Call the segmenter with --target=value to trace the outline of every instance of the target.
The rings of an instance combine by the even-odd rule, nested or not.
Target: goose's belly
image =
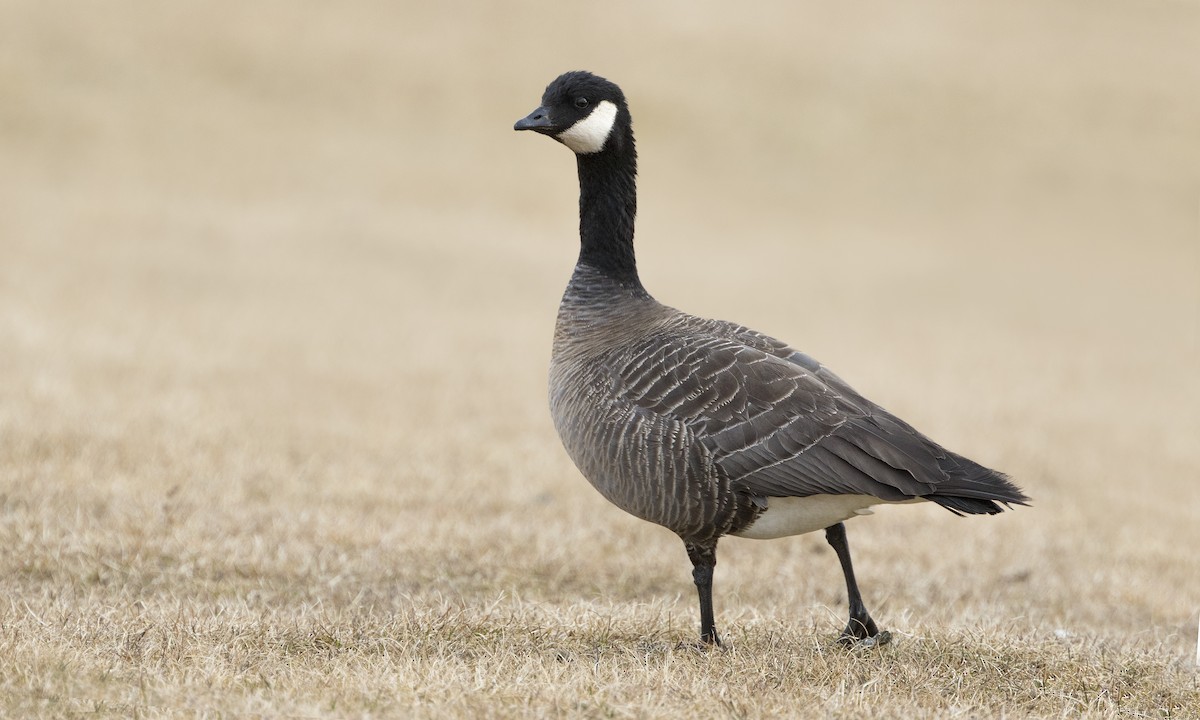
[[[855,516],[871,514],[870,506],[886,502],[872,495],[814,495],[805,497],[767,497],[768,507],[749,527],[733,534],[740,537],[756,539],[769,539],[802,534],[820,530]]]

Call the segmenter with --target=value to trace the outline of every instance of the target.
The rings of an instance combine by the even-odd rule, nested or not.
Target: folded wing
[[[945,449],[853,390],[850,386],[809,357],[776,340],[733,324],[685,318],[695,320],[686,332],[664,332],[633,348],[615,377],[618,392],[641,409],[683,422],[738,490],[757,497],[786,497],[825,494],[868,494],[889,502],[925,497],[959,513],[994,513],[1002,509],[994,502],[1023,503],[1028,499],[1003,475]]]

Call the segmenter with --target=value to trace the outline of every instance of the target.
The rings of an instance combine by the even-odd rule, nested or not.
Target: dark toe
[[[841,635],[841,639],[847,639],[852,641],[864,639],[878,635],[879,631],[873,620],[868,616],[861,618],[851,618]]]
[[[877,631],[874,635],[858,636],[845,631],[838,639],[838,643],[848,648],[870,648],[886,644],[890,642],[892,638],[891,633],[886,631]]]

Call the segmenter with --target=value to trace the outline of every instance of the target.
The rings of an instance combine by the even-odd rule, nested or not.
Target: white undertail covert
[[[767,510],[748,527],[734,534],[740,537],[755,539],[770,539],[802,534],[820,530],[858,515],[871,515],[870,506],[884,502],[875,496],[847,494],[843,495],[815,495],[803,497],[769,497]]]

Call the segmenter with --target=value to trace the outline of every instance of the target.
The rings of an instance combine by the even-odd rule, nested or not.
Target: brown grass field
[[[703,3],[201,2],[5,0],[0,13],[0,717],[552,717],[659,718],[878,717],[1200,717],[1196,656],[1200,585],[1200,5],[1186,0],[825,2]],[[961,519],[932,506],[891,507],[847,524],[866,603],[896,642],[871,651],[844,651],[834,641],[846,615],[837,559],[819,534],[776,541],[723,540],[715,603],[726,649],[700,652],[691,570],[678,538],[610,507],[578,474],[560,447],[546,411],[545,380],[554,313],[577,251],[574,162],[562,146],[511,130],[558,72],[585,67],[618,81],[631,99],[641,154],[640,264],[647,287],[666,303],[769,331],[820,358],[862,391],[952,448],[1011,473],[1035,504],[997,517]]]

